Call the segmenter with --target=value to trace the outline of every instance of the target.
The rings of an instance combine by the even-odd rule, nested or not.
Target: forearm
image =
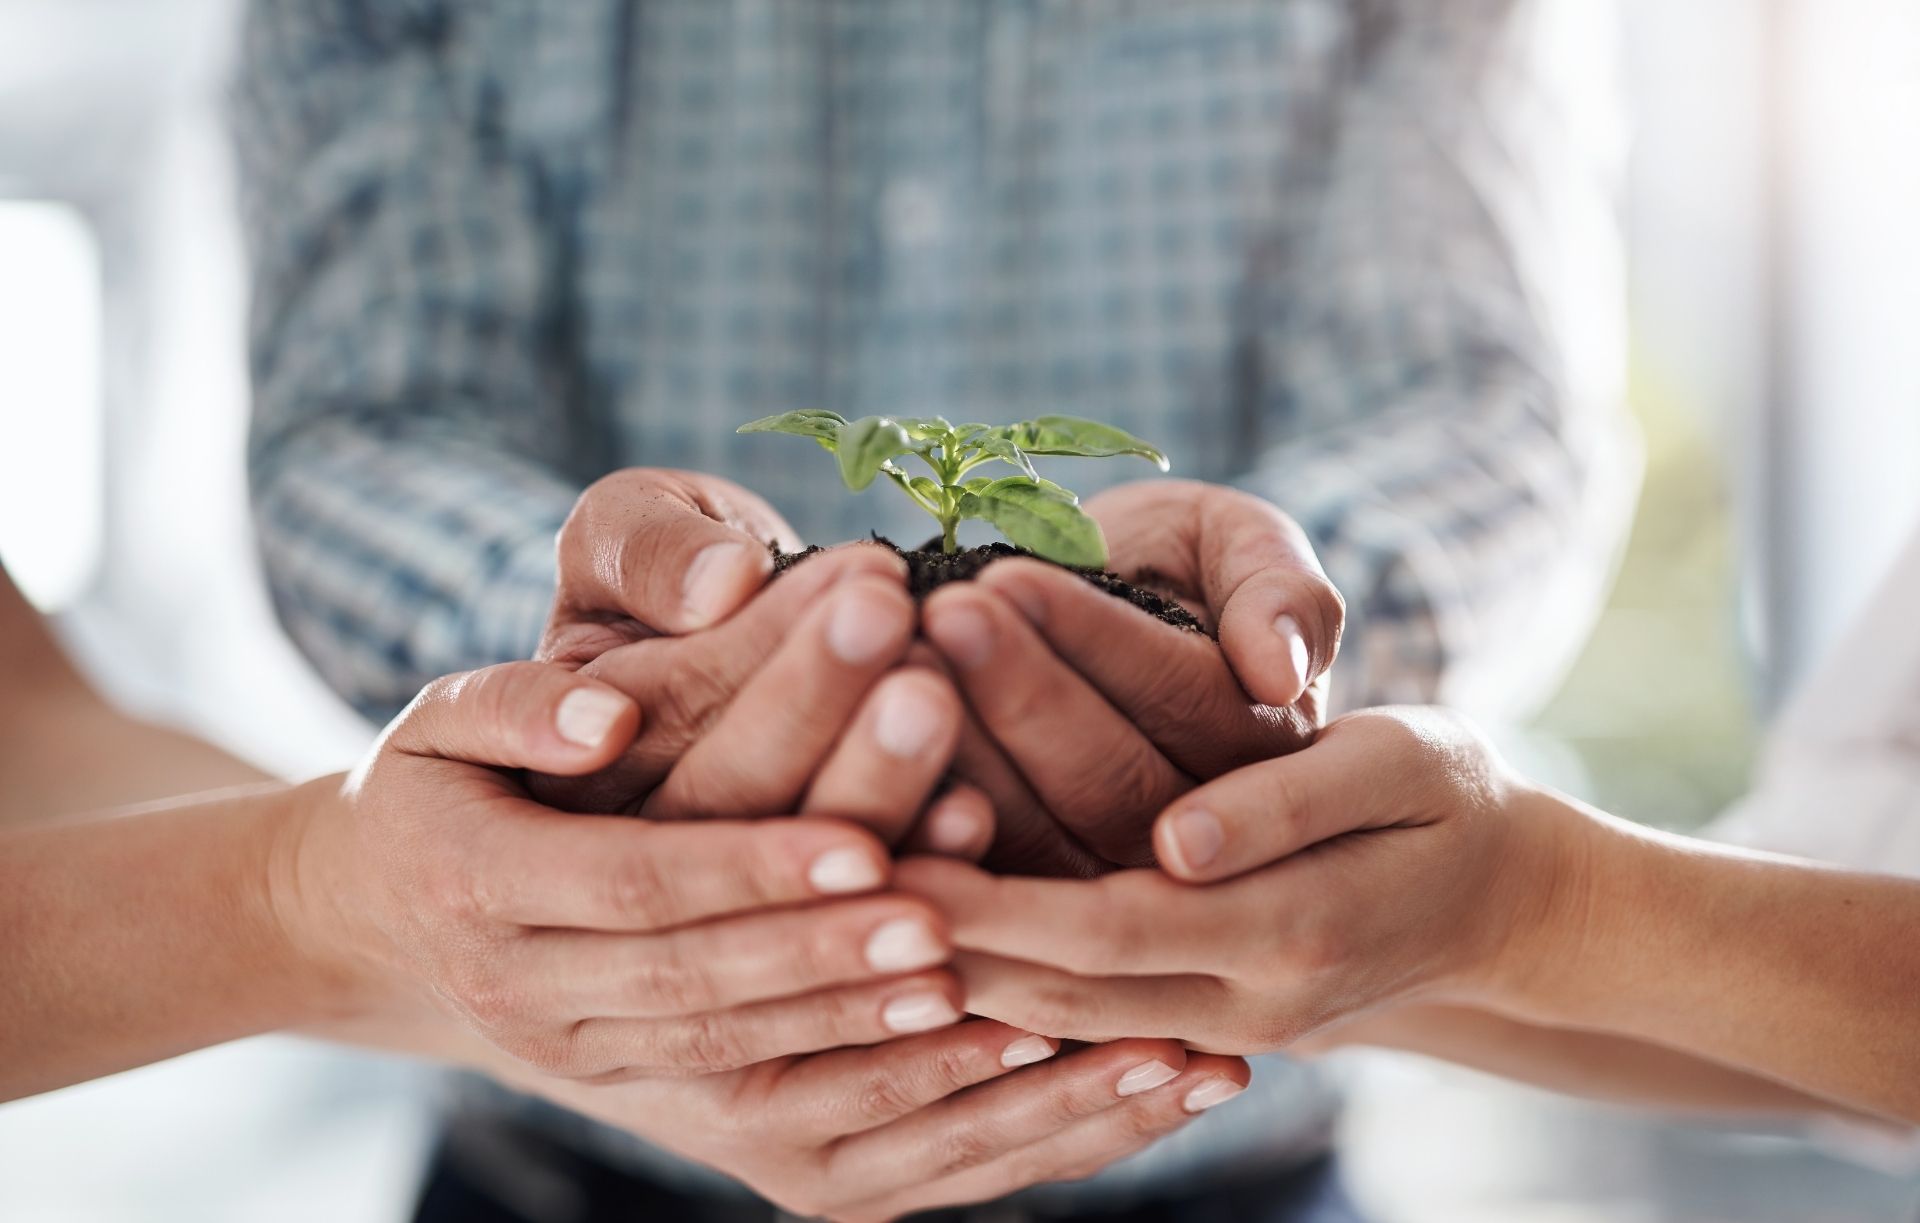
[[[22,828],[0,834],[0,929],[5,931],[7,971],[0,975],[0,1100],[31,1094],[260,1032],[327,1021],[352,1011],[356,996],[351,974],[310,954],[290,929],[276,900],[276,876],[284,871],[285,836],[313,789],[264,788],[148,813]]]
[[[29,820],[96,810],[266,780],[257,769],[189,735],[124,716],[110,706],[86,681],[63,652],[44,619],[29,605],[0,567],[0,670],[9,680],[0,690],[0,827]]]
[[[215,747],[182,732],[126,717],[82,685],[24,695],[14,712],[0,719],[0,827],[268,781],[263,772]]]
[[[1777,1081],[1647,1041],[1605,1033],[1550,1027],[1468,1007],[1414,1004],[1362,1015],[1314,1038],[1302,1052],[1321,1052],[1348,1046],[1387,1048],[1422,1054],[1561,1093],[1613,1103],[1717,1116],[1793,1117],[1823,1112],[1858,1121],[1861,1114]]]
[[[1638,829],[1550,795],[1530,796],[1520,819],[1568,831],[1572,883],[1558,890],[1525,973],[1501,983],[1499,1009],[1545,1024],[1598,1029],[1699,1054],[1877,1114],[1920,1121],[1920,939],[1920,883],[1735,851]]]

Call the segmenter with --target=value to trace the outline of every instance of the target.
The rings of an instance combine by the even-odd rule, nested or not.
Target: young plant
[[[1169,461],[1159,449],[1111,425],[1055,414],[1000,427],[974,423],[956,426],[939,417],[921,419],[872,416],[850,421],[831,411],[807,409],[770,416],[740,427],[739,433],[774,432],[809,437],[837,456],[842,479],[850,490],[861,491],[883,474],[940,524],[943,552],[957,552],[956,528],[963,519],[986,520],[1012,543],[1064,565],[1104,569],[1108,550],[1098,524],[1080,508],[1076,494],[1036,474],[1030,455],[1065,455],[1088,457],[1139,456],[1167,471]],[[1017,467],[1018,473],[997,479],[970,474],[991,462]],[[895,461],[913,454],[932,471],[932,476],[910,474]]]

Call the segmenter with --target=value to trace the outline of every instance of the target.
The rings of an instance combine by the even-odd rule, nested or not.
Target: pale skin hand
[[[445,787],[475,786],[476,767],[413,758],[428,739],[449,752],[578,768],[617,743],[631,709],[603,701],[612,729],[599,748],[573,742],[596,723],[576,706],[563,718],[565,696],[594,685],[519,665],[440,686],[381,749],[391,768],[367,768],[351,790],[332,778],[294,789],[278,787],[93,823],[39,821],[0,835],[0,908],[15,956],[0,993],[0,1100],[40,1091],[256,1032],[285,1028],[463,1062],[612,1122],[640,1130],[744,1179],[792,1209],[858,1221],[997,1196],[1038,1181],[1083,1175],[1136,1151],[1244,1087],[1248,1068],[1236,1059],[1191,1055],[1164,1042],[1132,1041],[1053,1059],[1056,1043],[980,1020],[866,1047],[778,1058],[724,1074],[599,1085],[547,1077],[450,1016],[429,991],[386,983],[335,923],[335,908],[360,909],[352,880],[316,867],[312,828],[433,822]],[[730,891],[798,892],[790,877],[806,866],[806,886],[836,894],[886,857],[861,830],[796,821],[761,827],[764,852],[730,856],[724,869],[647,888],[639,907],[716,903]],[[877,704],[868,701],[809,787],[807,804],[829,808],[877,800],[869,773]],[[147,729],[106,712],[91,745],[122,762],[115,783],[144,797],[178,770],[146,770],[147,754],[116,750]],[[885,792],[909,809],[922,802],[941,765],[935,754],[924,768],[888,771]],[[64,703],[33,700],[52,686],[13,687],[2,713],[56,720]],[[502,782],[481,785],[489,845],[504,850]],[[570,846],[525,843],[511,866],[557,862]],[[9,778],[59,792],[31,760],[8,758]],[[652,981],[700,991],[725,980],[672,969]],[[954,1012],[945,995],[932,1007],[909,1007],[910,1027],[941,1022]],[[709,1014],[710,1053],[734,1039],[728,1016]],[[24,641],[21,614],[0,637],[0,652]],[[539,870],[512,877],[527,896],[539,890]],[[243,767],[212,754],[216,783]],[[933,677],[900,674],[880,684],[913,684],[926,690]],[[640,879],[629,878],[604,895],[627,896]],[[563,816],[522,812],[552,829]],[[835,991],[812,996],[831,1013]]]
[[[561,1103],[639,1133],[740,1179],[791,1213],[859,1223],[996,1198],[1036,1183],[1083,1177],[1146,1147],[1244,1089],[1251,1072],[1241,1059],[1188,1052],[1170,1041],[1126,1040],[1057,1055],[1058,1044],[993,1021],[977,1021],[867,1049],[848,1049],[768,1062],[730,1074],[602,1087],[568,1084],[547,1093]]]
[[[18,958],[0,986],[6,1095],[31,1092],[277,1027],[378,1024],[383,1016],[440,1015],[443,1026],[466,1025],[530,1068],[581,1078],[703,1073],[806,1050],[869,1043],[958,1021],[957,996],[938,919],[921,900],[884,891],[891,859],[869,831],[814,818],[766,824],[649,825],[558,814],[528,801],[511,777],[485,765],[589,769],[617,753],[634,729],[635,707],[610,689],[556,668],[526,662],[434,684],[352,777],[248,793],[115,820],[29,825],[0,839],[0,901]],[[917,784],[933,786],[944,764],[930,761]]]
[[[871,545],[849,545],[814,557],[781,578],[721,626],[685,636],[642,640],[611,650],[584,666],[581,673],[612,684],[649,711],[639,736],[610,766],[578,778],[537,778],[533,787],[542,799],[572,810],[637,813],[654,820],[771,818],[799,811],[834,814],[867,825],[889,843],[977,857],[993,834],[992,813],[977,790],[952,786],[929,806],[922,776],[931,763],[946,768],[963,716],[959,697],[935,669],[908,666],[916,617],[899,558]],[[840,750],[825,773],[822,762],[852,729],[872,751]]]
[[[312,822],[300,838],[296,882],[310,917],[301,927],[325,932],[317,956],[375,968],[376,980],[424,982],[436,1003],[514,1057],[549,1075],[594,1080],[715,1073],[786,1054],[874,1042],[958,1020],[954,981],[940,967],[949,951],[939,919],[922,900],[883,891],[892,866],[884,845],[862,828],[825,820],[653,822],[565,815],[533,802],[510,775],[462,759],[556,772],[589,772],[619,755],[635,731],[636,708],[622,695],[581,675],[526,662],[434,684],[393,727],[372,759],[341,789],[344,809]],[[823,778],[858,776],[836,754],[871,751],[857,710],[854,731],[817,766]],[[938,781],[945,761],[929,755],[898,782],[915,801]]]
[[[1059,1037],[1092,1037],[1115,1030],[1169,1036],[1215,1051],[1258,1052],[1312,1036],[1402,1044],[1419,1015],[1487,1015],[1428,1034],[1432,1051],[1549,1078],[1512,1038],[1515,1024],[1529,1027],[1528,1041],[1576,1056],[1622,1057],[1641,1041],[1730,1068],[1674,1071],[1676,1103],[1737,1099],[1775,1108],[1799,1094],[1882,1116],[1920,1121],[1920,1042],[1913,1040],[1913,999],[1920,994],[1920,948],[1904,933],[1920,927],[1920,884],[1734,851],[1633,828],[1524,783],[1459,718],[1434,710],[1373,710],[1337,721],[1306,752],[1237,771],[1178,800],[1154,826],[1166,872],[1127,872],[1088,882],[995,879],[958,863],[907,863],[898,881],[939,903],[951,921],[970,1009]],[[1543,1030],[1567,1027],[1601,1035],[1568,1041]],[[1775,1080],[1782,1088],[1735,1081],[1741,1074]],[[1651,1086],[1643,1059],[1631,1071]]]
[[[975,732],[962,737],[956,768],[994,801],[1001,833],[989,861],[1020,873],[1082,875],[1155,861],[1148,833],[1155,813],[1200,781],[1306,745],[1325,718],[1328,670],[1337,652],[1345,611],[1298,526],[1268,503],[1235,490],[1188,481],[1148,481],[1109,490],[1086,504],[1107,535],[1115,572],[1178,598],[1218,635],[1218,642],[1166,626],[1056,567],[1032,560],[998,561],[973,582],[944,587],[929,598],[923,616],[925,632],[966,694]]]

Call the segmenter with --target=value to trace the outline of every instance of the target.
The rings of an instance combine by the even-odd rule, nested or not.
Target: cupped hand
[[[1061,1054],[1058,1043],[998,1022],[979,1020],[882,1045],[772,1061],[727,1074],[602,1086],[548,1083],[531,1085],[557,1102],[640,1135],[742,1181],[790,1213],[858,1223],[1003,1196],[1036,1183],[1082,1177],[1144,1148],[1245,1088],[1250,1070],[1241,1059],[1193,1053],[1165,1040],[1127,1040]]]
[[[722,622],[757,592],[773,571],[770,544],[795,550],[798,538],[782,517],[757,495],[720,477],[682,470],[636,468],[617,471],[592,484],[581,496],[557,537],[557,596],[536,658],[578,667],[617,646],[656,635],[687,633]]]
[[[1533,944],[1571,876],[1563,823],[1535,813],[1531,790],[1464,723],[1440,710],[1363,711],[1332,723],[1311,748],[1225,775],[1176,801],[1155,823],[1154,836],[1167,869],[1123,871],[1090,881],[1000,878],[960,863],[923,859],[901,864],[896,883],[936,904],[950,924],[969,1010],[1056,1037],[1099,1041],[1123,1034],[1169,1037],[1215,1052],[1254,1053],[1280,1048],[1344,1016],[1387,1002],[1407,1000],[1474,1002],[1522,993],[1511,982],[1537,966],[1544,952]]]
[[[563,814],[533,802],[509,768],[580,774],[605,766],[628,746],[639,714],[630,699],[592,678],[543,664],[520,662],[434,683],[391,726],[365,764],[295,834],[285,895],[297,897],[295,925],[321,962],[339,965],[369,1006],[410,1013],[426,1001],[521,1062],[549,1075],[588,1080],[713,1073],[795,1053],[871,1043],[956,1022],[960,1017],[943,924],[925,901],[886,890],[893,866],[885,844],[855,824],[815,818],[666,824]],[[836,753],[826,758],[814,802],[823,811],[852,801],[860,770]],[[917,805],[940,779],[945,761],[932,760],[901,784],[902,801]]]
[[[1091,500],[1087,507],[1108,536],[1113,568],[1135,583],[1176,597],[1216,633],[1218,639],[1169,626],[1058,567],[1025,559],[996,562],[973,581],[935,591],[924,610],[925,631],[960,685],[981,733],[962,739],[959,771],[982,788],[996,804],[1001,834],[990,862],[1023,873],[1088,874],[1117,865],[1152,865],[1152,815],[1199,782],[1307,745],[1325,718],[1328,670],[1337,652],[1345,611],[1298,526],[1271,505],[1237,490],[1187,481],[1155,481],[1119,487]]]

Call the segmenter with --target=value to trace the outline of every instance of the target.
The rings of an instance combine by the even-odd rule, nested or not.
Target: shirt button
[[[880,202],[881,227],[889,244],[902,249],[924,248],[940,242],[946,235],[946,209],[940,194],[925,181],[910,178],[892,181],[884,188]]]

